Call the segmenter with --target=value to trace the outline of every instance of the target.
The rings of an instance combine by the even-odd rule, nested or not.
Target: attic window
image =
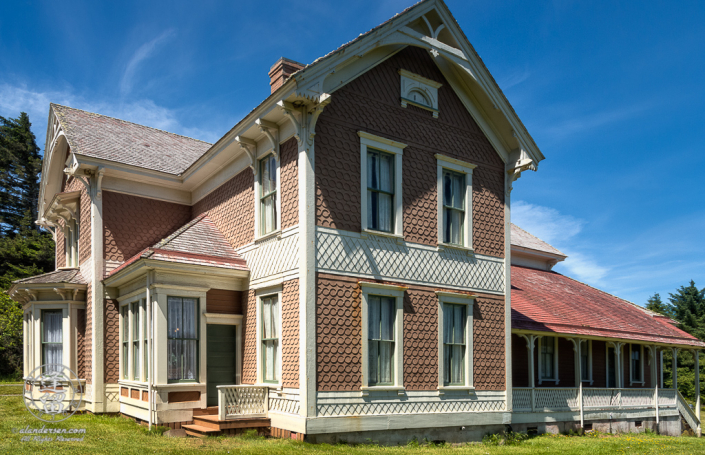
[[[400,68],[399,73],[401,77],[401,106],[405,108],[410,104],[420,108],[428,110],[432,112],[434,118],[438,118],[438,89],[442,84]]]

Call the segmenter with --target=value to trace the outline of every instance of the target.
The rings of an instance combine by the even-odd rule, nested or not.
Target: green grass
[[[192,438],[168,438],[161,435],[162,428],[151,432],[127,419],[120,417],[85,415],[76,415],[64,422],[56,424],[46,424],[46,428],[86,428],[86,434],[83,442],[22,442],[20,434],[13,433],[13,429],[29,428],[42,428],[43,423],[35,419],[25,409],[20,397],[0,397],[0,454],[51,454],[55,453],[92,454],[114,453],[119,454],[169,453],[176,454],[197,454],[232,453],[276,455],[281,454],[374,454],[378,453],[403,455],[422,454],[490,454],[529,454],[558,453],[562,455],[585,454],[595,455],[620,454],[688,454],[705,452],[705,440],[691,437],[670,437],[640,434],[616,436],[602,435],[576,437],[562,436],[539,436],[514,446],[490,446],[479,443],[460,447],[442,446],[425,446],[383,447],[372,445],[315,445],[288,440],[262,438],[253,436],[241,437],[213,437],[203,440]]]
[[[22,393],[22,384],[11,385],[5,384],[0,384],[0,395],[8,395],[12,394],[17,395],[21,395]]]

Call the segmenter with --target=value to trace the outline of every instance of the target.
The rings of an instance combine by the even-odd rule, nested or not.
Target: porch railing
[[[580,400],[580,388],[513,388],[513,411],[518,412],[540,412],[573,411],[584,410],[607,409],[655,408],[655,400],[656,394],[654,389],[600,388],[582,388],[582,400]],[[658,408],[676,407],[676,391],[672,389],[658,389]]]
[[[268,388],[259,386],[247,385],[227,385],[227,386],[217,386],[218,393],[219,419],[223,420],[241,417],[263,417],[267,416],[268,406]]]

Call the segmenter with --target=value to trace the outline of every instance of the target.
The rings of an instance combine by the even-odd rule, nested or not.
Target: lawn
[[[686,437],[675,438],[650,435],[635,435],[613,436],[604,435],[575,437],[563,436],[543,436],[535,437],[515,446],[490,446],[479,443],[460,447],[440,446],[427,446],[383,447],[372,445],[315,445],[288,440],[270,439],[255,437],[212,437],[204,440],[188,438],[168,438],[161,435],[161,430],[149,432],[126,418],[88,415],[77,415],[60,424],[45,424],[33,418],[25,409],[20,397],[0,397],[0,454],[45,454],[60,453],[83,454],[138,454],[153,453],[192,454],[231,453],[276,455],[281,454],[356,454],[379,453],[405,455],[410,454],[527,454],[558,453],[562,455],[581,454],[692,454],[705,452],[705,439]],[[22,442],[22,436],[15,431],[26,427],[42,429],[42,424],[49,428],[86,429],[83,442]],[[66,434],[66,438],[81,436]]]

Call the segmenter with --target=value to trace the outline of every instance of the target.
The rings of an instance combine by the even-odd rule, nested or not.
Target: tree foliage
[[[41,170],[41,159],[35,136],[31,131],[31,125],[28,115],[22,112],[18,118],[8,118],[0,117],[0,238],[15,234],[19,234],[21,229],[36,229],[33,223],[37,214],[37,203],[39,192],[39,183],[38,176]]]
[[[668,306],[663,303],[659,293],[655,293],[653,296],[649,297],[647,301],[646,308],[651,311],[670,317],[668,313]]]
[[[38,230],[34,222],[37,217],[37,204],[39,192],[39,174],[41,170],[41,159],[28,115],[24,112],[16,119],[0,117],[0,376],[15,375],[22,371],[22,323],[23,311],[21,306],[6,294],[13,281],[44,273],[54,269],[55,246],[51,234]]]

